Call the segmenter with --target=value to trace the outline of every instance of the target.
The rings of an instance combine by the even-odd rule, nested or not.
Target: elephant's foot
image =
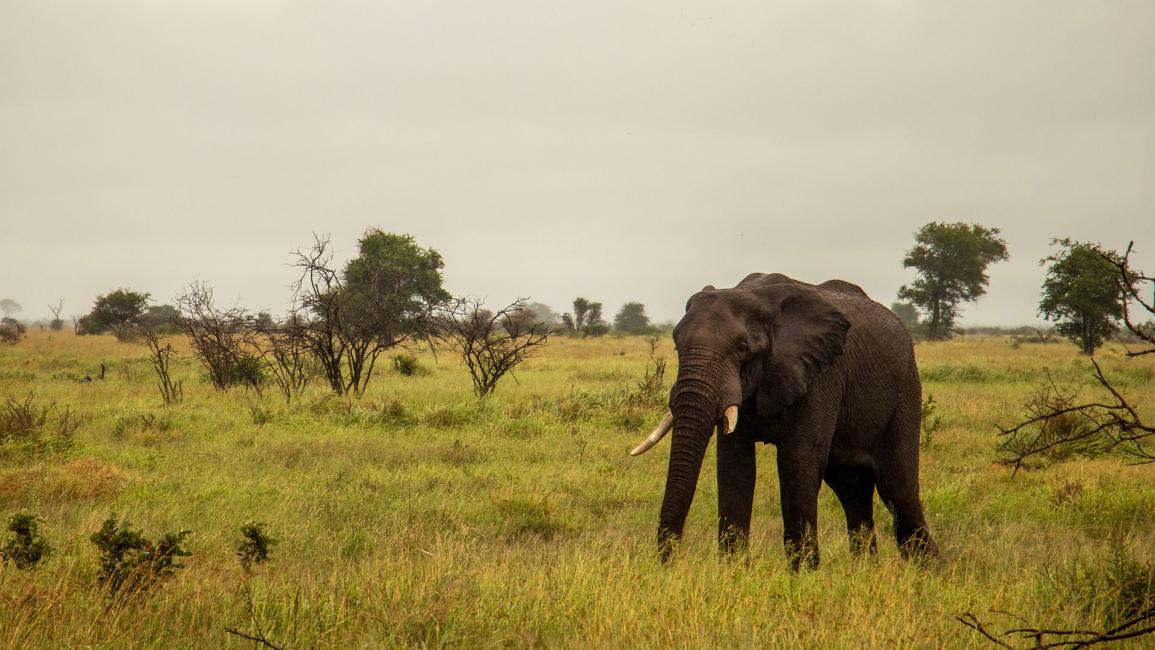
[[[920,526],[908,531],[900,529],[898,533],[898,544],[901,555],[905,559],[920,562],[940,562],[942,558],[938,548],[926,526]]]
[[[788,536],[785,540],[785,551],[791,571],[798,572],[804,568],[808,570],[813,570],[818,568],[820,560],[817,541],[811,534],[794,538]]]
[[[748,550],[748,531],[734,526],[724,526],[719,529],[718,540],[720,553],[724,556],[733,556],[739,554],[745,554]]]
[[[670,559],[676,547],[681,536],[681,531],[675,531],[664,525],[659,525],[657,539],[659,556],[661,563],[667,563]]]
[[[864,525],[859,527],[849,529],[849,545],[852,555],[856,557],[861,557],[868,553],[872,556],[877,555],[877,539],[872,525]]]

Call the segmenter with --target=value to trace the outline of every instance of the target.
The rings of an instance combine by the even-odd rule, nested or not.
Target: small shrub
[[[132,530],[128,521],[118,522],[114,513],[103,524],[99,531],[90,536],[90,540],[100,552],[99,582],[107,588],[110,596],[147,590],[162,580],[173,575],[175,570],[184,567],[176,560],[192,555],[181,546],[191,531],[186,530],[166,533],[156,542],[150,541],[139,532]]]
[[[36,404],[34,393],[30,392],[23,400],[8,398],[0,406],[0,455],[6,452],[34,455],[65,451],[71,447],[74,434],[79,425],[79,419],[67,406],[58,412],[54,401],[44,405]]]
[[[402,400],[397,397],[390,397],[383,401],[380,408],[379,415],[381,423],[388,426],[393,425],[404,426],[412,423],[412,419],[407,408]]]
[[[274,414],[272,409],[258,402],[252,401],[248,401],[248,408],[251,420],[254,425],[261,426],[272,422],[274,418]]]
[[[416,357],[409,354],[400,354],[392,358],[395,371],[404,376],[409,376],[409,377],[428,374],[429,371],[420,365]]]
[[[928,394],[926,399],[921,406],[921,440],[920,445],[923,450],[929,450],[933,443],[933,437],[941,425],[941,417],[937,412],[938,405],[932,394]]]
[[[9,518],[8,530],[15,535],[0,550],[0,562],[12,561],[17,569],[26,570],[34,568],[40,561],[51,553],[51,548],[45,539],[38,533],[38,516],[26,513],[16,513]]]
[[[424,418],[425,424],[431,427],[440,429],[461,427],[477,420],[477,411],[463,406],[457,406],[443,405],[436,408],[426,414]]]
[[[1155,563],[1136,560],[1121,535],[1113,535],[1105,557],[1090,560],[1080,557],[1048,572],[1046,576],[1051,588],[1083,616],[1093,620],[1100,619],[1105,625],[1113,627],[1136,617],[1155,606]]]
[[[264,530],[265,524],[258,522],[248,522],[241,527],[240,531],[243,538],[236,548],[235,552],[242,567],[248,573],[253,566],[267,562],[271,547],[277,543],[275,539],[268,536]]]
[[[142,432],[168,433],[174,429],[175,419],[172,413],[166,412],[158,413],[136,413],[130,412],[116,416],[113,422],[112,435],[116,438],[123,438],[133,433]]]

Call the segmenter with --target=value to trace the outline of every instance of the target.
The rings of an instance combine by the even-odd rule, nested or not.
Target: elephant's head
[[[733,289],[716,289],[709,285],[689,299],[685,314],[673,332],[679,363],[677,379],[671,391],[668,414],[655,431],[632,452],[632,456],[645,452],[672,429],[673,439],[658,534],[659,549],[664,560],[669,555],[674,541],[680,537],[695,491],[704,454],[715,426],[723,436],[732,432],[738,423],[739,405],[755,404],[759,416],[779,414],[800,399],[807,391],[813,379],[841,353],[849,324],[845,317],[812,286],[796,284],[784,276],[759,274],[749,277]]]

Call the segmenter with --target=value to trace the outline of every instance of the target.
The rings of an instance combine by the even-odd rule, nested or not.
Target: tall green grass
[[[165,406],[157,390],[143,347],[100,338],[34,332],[18,346],[0,348],[0,400],[34,394],[39,403],[67,406],[80,422],[67,449],[0,456],[0,519],[20,510],[35,513],[54,552],[31,571],[0,567],[0,647],[254,647],[223,628],[253,631],[255,619],[269,639],[289,647],[534,646],[621,647],[982,647],[984,640],[954,620],[964,611],[999,620],[989,609],[1012,612],[1040,625],[1105,626],[1118,612],[1069,585],[1093,576],[1142,575],[1155,533],[1155,466],[1127,466],[1120,458],[1069,458],[1042,470],[1012,472],[995,464],[996,423],[1011,423],[1038,384],[1049,377],[1093,389],[1085,361],[1071,345],[1012,346],[1008,339],[974,339],[917,345],[925,392],[934,394],[939,425],[923,458],[923,496],[932,528],[949,561],[944,567],[917,568],[898,559],[889,515],[877,504],[880,539],[878,558],[858,562],[850,555],[841,511],[828,489],[820,495],[821,568],[798,576],[786,571],[772,447],[761,447],[750,556],[743,561],[719,558],[715,545],[716,509],[712,451],[706,462],[684,543],[669,566],[657,562],[654,544],[668,445],[635,459],[627,452],[663,414],[662,399],[638,399],[636,390],[651,360],[643,339],[556,340],[481,405],[473,399],[468,374],[447,353],[416,355],[422,373],[381,372],[362,399],[336,398],[316,386],[292,404],[243,391],[215,393],[180,343],[172,372],[186,382],[184,402]],[[99,581],[98,551],[88,539],[113,512],[152,534],[191,529],[183,568],[147,592],[112,607]],[[1112,347],[1102,354],[1105,367],[1139,396],[1149,394],[1155,359],[1128,360]],[[242,526],[256,520],[276,542],[267,562],[244,569],[236,557]],[[106,380],[79,383],[104,362]]]

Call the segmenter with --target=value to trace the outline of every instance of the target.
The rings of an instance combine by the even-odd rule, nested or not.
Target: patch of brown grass
[[[130,478],[120,467],[91,458],[87,458],[74,461],[47,472],[44,478],[43,489],[46,494],[62,499],[77,500],[94,500],[118,495]]]

